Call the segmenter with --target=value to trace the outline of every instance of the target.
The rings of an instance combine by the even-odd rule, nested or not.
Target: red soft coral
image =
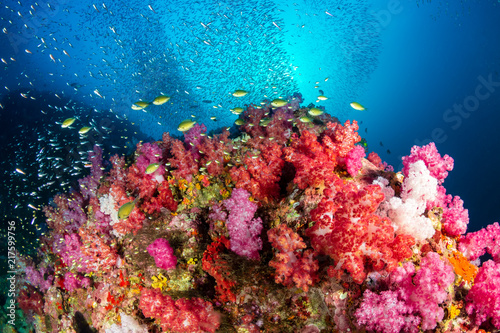
[[[215,312],[211,303],[200,298],[186,299],[188,298],[181,298],[174,301],[169,295],[162,295],[161,291],[154,289],[143,289],[140,300],[139,307],[145,316],[155,318],[160,320],[162,331],[168,332],[173,331],[182,333],[215,332],[220,325],[220,315]]]
[[[42,315],[42,312],[44,303],[42,294],[36,290],[32,285],[26,285],[20,292],[17,301],[19,306],[27,317],[31,317],[34,314]]]
[[[160,212],[163,207],[173,212],[177,211],[178,203],[174,200],[172,192],[167,181],[163,181],[157,188],[158,194],[150,199],[149,201],[144,201],[142,205],[141,204],[141,209],[148,214],[152,214],[156,212]]]
[[[137,193],[144,200],[148,200],[155,194],[157,182],[152,175],[146,175],[138,166],[134,164],[128,168],[127,179],[127,187],[131,193]]]
[[[302,249],[307,248],[301,237],[285,224],[282,224],[277,227],[269,230],[267,234],[271,243],[278,251],[269,265],[276,269],[275,280],[277,283],[281,283],[286,286],[292,286],[293,284],[307,292],[309,288],[317,278],[318,261],[314,259],[312,250],[307,250],[302,253]]]
[[[255,157],[248,154],[244,159],[244,163],[247,167],[233,167],[230,171],[231,178],[236,183],[236,187],[245,189],[251,193],[254,198],[266,202],[279,197],[280,190],[279,183],[284,162],[281,149],[279,145],[275,143],[268,143],[266,144],[259,144],[258,147],[262,153]]]
[[[327,124],[328,129],[324,133],[324,135],[330,137],[335,145],[334,149],[337,155],[342,158],[346,157],[349,152],[354,146],[357,143],[362,139],[357,132],[359,128],[356,120],[353,120],[352,125],[348,119],[343,126],[338,123],[331,123],[333,122]]]
[[[212,138],[204,137],[200,144],[196,146],[197,151],[202,153],[204,155],[200,163],[205,166],[209,174],[213,176],[217,176],[223,173],[224,169],[224,154],[230,152],[232,147],[231,140],[228,139],[230,133],[225,129],[222,134],[213,136]]]
[[[169,162],[173,168],[176,168],[176,170],[171,171],[172,175],[177,178],[183,178],[191,182],[192,176],[198,173],[198,164],[195,159],[191,152],[185,149],[182,141],[173,139],[171,145],[171,153],[173,157],[169,159]]]
[[[330,275],[339,276],[343,269],[347,270],[352,276],[356,283],[362,283],[370,270],[378,271],[383,269],[390,271],[394,269],[402,256],[410,255],[409,246],[413,242],[408,238],[395,239],[393,228],[389,219],[373,214],[384,197],[379,186],[375,185],[370,185],[360,188],[352,182],[348,182],[334,194],[332,190],[326,191],[326,195],[317,207],[311,211],[311,218],[316,224],[307,230],[307,234],[311,239],[312,244],[316,251],[327,254],[335,260],[337,266],[329,270]]]
[[[221,258],[220,253],[224,248],[229,249],[230,247],[230,242],[226,237],[222,236],[209,245],[203,254],[202,265],[203,270],[205,271],[215,278],[217,285],[215,289],[218,295],[218,299],[223,303],[228,301],[232,302],[236,302],[236,295],[230,290],[236,283],[229,278],[230,269],[227,262]]]
[[[326,145],[322,145],[313,134],[305,130],[300,137],[300,139],[295,133],[292,137],[292,141],[291,146],[283,149],[286,160],[294,165],[296,172],[294,181],[300,189],[304,189],[310,186],[317,187],[323,185],[334,183],[337,176],[333,173],[337,164],[336,155],[332,149],[332,143],[329,137],[325,138]]]
[[[82,245],[81,250],[82,254],[91,259],[86,264],[86,273],[95,272],[100,272],[112,269],[116,263],[118,258],[118,254],[114,248],[107,244],[106,236],[102,234],[98,235],[95,229],[80,228],[78,233],[81,238]]]
[[[127,219],[121,219],[112,226],[115,231],[122,235],[132,232],[136,234],[142,227],[145,216],[143,212],[136,207],[134,207]],[[110,193],[113,197],[116,203],[115,208],[117,211],[124,204],[130,202],[134,200],[134,198],[128,197],[124,188],[117,186],[113,184],[111,187]]]

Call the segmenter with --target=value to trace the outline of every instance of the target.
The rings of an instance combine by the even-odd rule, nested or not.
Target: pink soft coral
[[[455,275],[451,266],[443,261],[437,253],[429,252],[421,261],[421,267],[417,272],[412,262],[408,262],[397,268],[389,277],[389,284],[390,290],[383,291],[378,295],[369,290],[365,291],[363,301],[355,314],[359,325],[364,326],[369,329],[387,333],[393,333],[402,331],[415,332],[419,331],[418,323],[423,331],[434,329],[437,323],[443,319],[445,311],[438,305],[445,301],[448,296],[446,289],[454,282]]]
[[[405,156],[402,158],[403,164],[403,168],[402,172],[406,177],[408,174],[410,165],[419,160],[423,161],[431,173],[432,176],[437,179],[439,184],[442,184],[447,176],[449,170],[450,172],[453,168],[454,159],[447,155],[441,156],[438,151],[433,141],[427,145],[422,147],[416,146],[412,147],[410,156]]]
[[[142,174],[144,174],[148,166],[153,163],[159,163],[162,155],[162,151],[158,144],[154,143],[138,143],[136,153],[139,155],[136,160],[136,164]],[[164,168],[158,168],[154,174],[164,174]]]
[[[359,146],[355,146],[354,148],[350,150],[346,157],[345,161],[348,173],[353,177],[357,175],[359,171],[362,167],[362,160],[366,155],[363,147]]]
[[[491,260],[488,260],[482,265],[466,298],[468,302],[466,306],[466,310],[469,315],[473,316],[476,325],[479,325],[490,318],[493,325],[498,329],[500,329],[500,263],[496,263]]]
[[[492,256],[495,262],[500,263],[500,226],[498,221],[476,232],[469,233],[459,241],[459,249],[468,260],[474,261],[487,252]]]
[[[162,268],[160,269],[170,270],[175,268],[177,263],[177,259],[174,254],[172,248],[166,239],[158,238],[147,247],[147,250],[150,255],[154,257],[155,261],[157,267]]]
[[[259,259],[259,255],[258,251],[262,249],[262,241],[260,238],[260,233],[262,229],[262,221],[260,217],[253,218],[257,208],[257,204],[249,200],[250,193],[243,189],[234,189],[230,198],[224,200],[224,204],[229,213],[228,219],[226,224],[230,238],[230,246],[231,250],[239,255],[244,256],[250,259]]]

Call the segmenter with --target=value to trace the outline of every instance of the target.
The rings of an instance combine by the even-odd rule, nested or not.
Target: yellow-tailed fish
[[[244,90],[236,90],[231,94],[235,97],[242,97],[248,94],[248,91]]]
[[[310,109],[309,109],[308,113],[310,114],[308,115],[314,116],[318,116],[324,113],[324,111],[318,108],[314,107]]]
[[[89,132],[91,128],[92,127],[85,126],[83,127],[79,130],[79,134],[82,135],[83,135]]]
[[[65,120],[64,120],[61,126],[62,128],[66,128],[70,126],[75,122],[75,118],[69,118]]]
[[[360,104],[357,102],[354,102],[350,103],[350,105],[353,109],[361,111],[365,110],[365,107],[364,107]]]
[[[301,118],[300,116],[300,121],[304,123],[308,123],[312,122],[312,119],[310,117],[306,116],[302,116]]]
[[[196,121],[195,121],[188,119],[183,121],[179,124],[179,125],[177,129],[182,132],[188,131],[190,129],[196,124]]]
[[[139,102],[135,102],[132,106],[132,109],[135,110],[141,110],[147,107],[150,104],[147,102],[141,101],[137,101]]]
[[[158,163],[153,163],[149,165],[148,166],[145,171],[146,174],[151,174],[153,173],[159,168],[160,164]]]
[[[152,103],[155,105],[161,105],[169,101],[171,96],[161,95],[154,99]]]
[[[240,107],[236,107],[232,109],[231,110],[232,113],[237,115],[241,114],[244,110],[244,109]]]
[[[271,103],[272,106],[276,108],[284,106],[288,103],[286,100],[280,99],[274,99]]]
[[[265,127],[270,123],[272,119],[270,118],[262,118],[260,121],[260,125],[264,127]]]
[[[127,219],[133,210],[137,201],[139,198],[139,196],[132,201],[124,204],[119,208],[118,213],[118,218],[121,219]]]
[[[235,122],[236,125],[240,126],[244,124],[244,120],[240,118],[238,118]]]
[[[323,95],[319,95],[317,99],[323,101],[323,100],[327,100],[328,98],[327,97]]]

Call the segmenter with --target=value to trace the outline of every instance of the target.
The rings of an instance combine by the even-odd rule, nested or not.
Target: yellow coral
[[[154,281],[151,286],[156,289],[160,289],[161,290],[165,287],[167,286],[168,281],[169,280],[165,277],[160,273],[159,272],[158,277],[154,276],[152,278],[153,282]]]
[[[460,313],[460,311],[455,305],[451,304],[448,309],[448,311],[449,319],[453,319],[459,315]]]

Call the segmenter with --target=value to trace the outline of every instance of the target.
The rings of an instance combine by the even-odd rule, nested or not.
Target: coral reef
[[[468,213],[461,198],[447,194],[443,184],[448,173],[453,167],[453,159],[447,155],[441,156],[434,144],[412,148],[409,156],[403,157],[403,172],[396,172],[374,152],[368,153],[360,142],[357,121],[341,123],[326,113],[312,119],[308,115],[309,107],[300,107],[301,94],[294,94],[283,107],[273,108],[270,101],[245,107],[237,138],[226,129],[219,134],[207,135],[205,125],[195,125],[179,140],[165,133],[160,142],[138,143],[135,155],[127,157],[113,156],[105,168],[99,146],[88,155],[92,166],[89,175],[80,181],[80,189],[54,197],[53,205],[44,208],[49,229],[36,258],[23,258],[26,272],[17,300],[27,319],[40,332],[79,332],[84,327],[102,332],[385,332],[491,332],[500,330],[500,228],[497,222],[478,232],[466,234]],[[124,204],[133,209],[125,218],[117,213]],[[491,260],[480,262],[486,251],[492,256]]]

